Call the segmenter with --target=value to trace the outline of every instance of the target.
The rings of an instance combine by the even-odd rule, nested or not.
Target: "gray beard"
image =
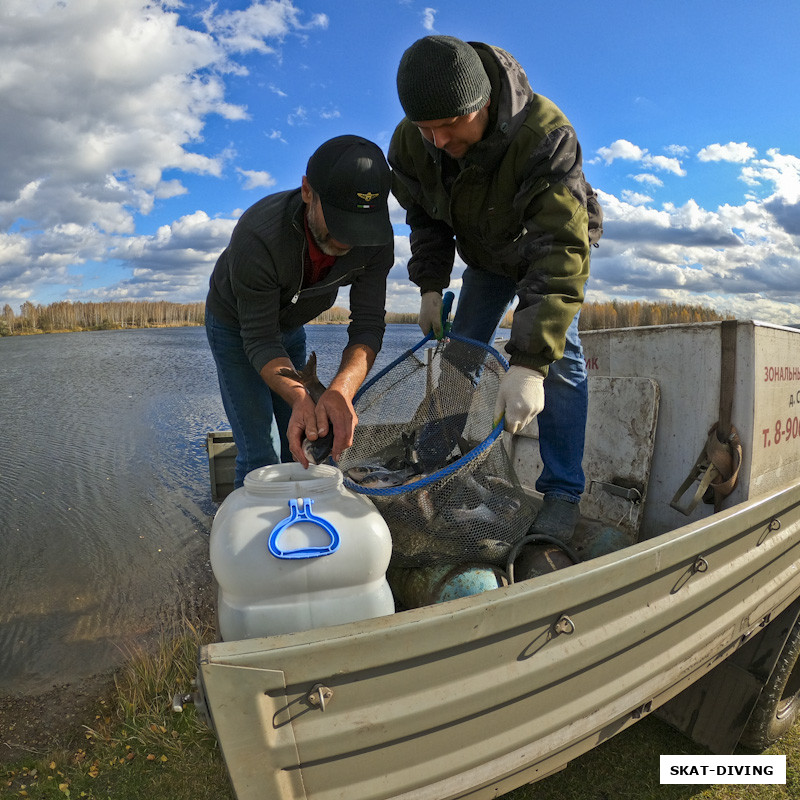
[[[312,235],[318,247],[324,254],[335,257],[344,255],[349,252],[352,248],[343,249],[330,245],[327,240],[332,237],[328,236],[325,241],[321,241],[315,232],[311,230]]]

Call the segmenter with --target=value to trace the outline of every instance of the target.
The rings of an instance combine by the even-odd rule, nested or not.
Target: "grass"
[[[173,693],[188,689],[196,673],[197,647],[214,636],[208,626],[186,622],[175,635],[163,635],[157,653],[136,652],[116,676],[113,697],[100,703],[96,717],[83,727],[84,744],[67,751],[55,752],[42,759],[29,759],[0,770],[0,798],[117,800],[235,800],[214,734],[198,718],[192,705],[179,715],[171,710]],[[785,739],[767,752],[787,755],[787,785],[659,785],[659,754],[702,754],[707,751],[651,716],[571,763],[565,770],[538,783],[522,787],[505,795],[504,800],[735,800],[787,800],[800,796],[800,726],[796,726]]]
[[[156,653],[136,652],[115,677],[115,689],[112,700],[101,701],[95,719],[84,726],[84,746],[50,754],[47,758],[12,764],[0,780],[0,797],[51,798],[82,798],[89,800],[232,800],[233,795],[214,735],[198,718],[192,705],[179,714],[172,711],[172,696],[176,691],[187,690],[196,674],[195,665],[198,645],[211,639],[211,630],[186,621],[178,635],[164,634]]]
[[[503,800],[789,800],[800,797],[800,726],[795,726],[787,737],[765,752],[769,754],[785,754],[787,758],[787,781],[785,785],[766,784],[660,785],[659,780],[659,758],[660,754],[681,755],[705,755],[709,752],[654,717],[648,717],[568,765],[565,770],[535,784],[522,787],[504,796]],[[753,754],[744,749],[736,753]]]

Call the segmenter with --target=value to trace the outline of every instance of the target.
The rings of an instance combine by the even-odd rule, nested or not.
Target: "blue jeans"
[[[548,375],[544,381],[545,407],[538,417],[540,455],[543,463],[543,469],[534,487],[545,496],[578,502],[585,487],[585,477],[582,469],[588,401],[588,388],[585,361],[578,331],[578,314],[567,330],[564,357],[550,365]],[[452,327],[453,333],[491,344],[497,327],[516,292],[516,283],[509,278],[468,267],[463,274],[463,283]]]
[[[230,424],[237,449],[235,487],[242,486],[246,473],[259,467],[293,460],[289,448],[286,434],[292,408],[277,394],[272,392],[250,362],[244,350],[239,329],[224,325],[206,311],[205,321],[207,337],[216,366],[223,405]],[[282,333],[282,343],[296,369],[302,369],[306,360],[306,333],[302,326]],[[272,430],[273,420],[277,429],[280,451],[278,456]]]

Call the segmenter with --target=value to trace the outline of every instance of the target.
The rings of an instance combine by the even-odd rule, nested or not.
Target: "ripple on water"
[[[205,435],[210,430],[229,429],[221,404],[214,366],[202,328],[178,328],[0,338],[0,565],[0,687],[13,692],[39,691],[102,671],[121,662],[127,647],[149,636],[180,614],[183,586],[191,566],[207,556],[207,536],[216,506],[210,501]],[[334,374],[347,341],[346,326],[310,326],[308,349],[318,352],[321,379],[327,383]],[[417,326],[390,326],[376,369],[420,340]]]
[[[211,359],[201,328],[177,331],[126,331],[11,338],[2,341],[0,360],[0,426],[6,439],[0,453],[0,616],[0,683],[13,691],[37,691],[107,669],[119,662],[123,646],[155,631],[181,609],[180,586],[190,563],[206,550],[213,505],[208,498],[208,470],[203,447],[204,431],[225,426]]]

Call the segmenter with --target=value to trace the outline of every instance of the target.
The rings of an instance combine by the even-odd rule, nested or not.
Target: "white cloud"
[[[689,153],[689,148],[685,146],[673,144],[665,147],[664,150],[668,155],[678,158],[685,158]]]
[[[616,160],[625,160],[639,162],[646,168],[671,172],[682,177],[686,174],[678,158],[650,154],[647,149],[642,148],[625,139],[619,139],[607,147],[602,147],[597,150],[598,155],[608,166]],[[672,151],[676,152],[676,146],[672,146]]]
[[[640,148],[627,140],[620,139],[613,142],[609,147],[601,147],[597,151],[606,164],[611,164],[615,160],[619,159],[635,161],[640,161],[647,151]]]
[[[240,169],[236,170],[244,179],[244,188],[247,190],[258,188],[267,188],[275,185],[276,181],[274,177],[269,173],[265,171],[259,171]]]
[[[639,183],[650,185],[655,187],[659,187],[663,186],[663,181],[656,176],[650,173],[642,173],[630,176]]]
[[[639,193],[634,192],[627,190],[622,190],[622,196],[625,201],[626,202],[636,206],[641,205],[645,205],[650,202],[652,202],[653,197]]]
[[[435,32],[435,16],[438,10],[427,6],[422,13],[423,20],[422,21],[423,27],[426,31]]]
[[[685,176],[686,172],[682,167],[679,159],[663,156],[654,156],[649,154],[645,154],[642,159],[642,164],[646,167],[673,173],[679,176]]]
[[[784,202],[791,194],[784,196],[777,191],[765,202],[748,201],[740,205],[727,204],[714,211],[702,208],[693,199],[679,206],[667,202],[660,210],[633,203],[635,192],[618,198],[608,193],[599,192],[604,211],[607,235],[592,256],[592,272],[586,299],[646,300],[705,305],[723,312],[785,324],[798,321],[797,308],[800,304],[800,286],[795,277],[800,269],[800,218],[797,207]],[[768,181],[781,191],[796,179],[800,160],[771,151],[756,179]],[[793,231],[788,223],[782,224],[779,210],[793,211],[797,229]]]
[[[800,158],[792,155],[783,155],[776,149],[768,149],[767,158],[758,160],[743,168],[741,175],[742,179],[750,185],[772,184],[774,192],[770,200],[793,206],[800,203]]]
[[[698,152],[697,156],[700,161],[722,161],[738,163],[744,163],[751,160],[757,153],[756,149],[744,143],[738,143],[730,142],[724,145],[720,144],[713,144],[703,148]]]
[[[393,225],[405,225],[406,211],[398,202],[393,194],[390,194],[388,204],[390,219]]]
[[[169,225],[161,225],[155,234],[120,239],[113,252],[116,257],[123,257],[137,262],[141,268],[148,264],[157,270],[163,268],[168,261],[178,260],[193,263],[200,259],[204,261],[215,259],[227,244],[234,226],[237,220],[233,218],[211,218],[203,211],[197,211],[180,218]]]
[[[177,15],[154,7],[142,15],[141,3],[128,0],[107,4],[78,0],[69,4],[53,3],[42,25],[34,14],[19,13],[4,20],[8,35],[3,54],[5,75],[0,88],[0,104],[15,111],[14,125],[6,129],[0,157],[0,199],[3,203],[1,222],[7,224],[30,211],[29,200],[47,213],[34,216],[46,225],[64,221],[74,207],[76,221],[82,221],[81,209],[92,208],[98,226],[121,230],[120,218],[135,210],[147,210],[154,195],[162,191],[162,173],[170,168],[192,173],[219,175],[222,159],[193,152],[186,148],[200,138],[205,114],[215,113],[232,120],[244,118],[245,110],[224,101],[222,82],[211,74],[201,79],[197,70],[226,61],[226,54],[210,37],[178,26]],[[26,199],[24,189],[37,183],[36,197]],[[176,194],[175,184],[167,193]]]
[[[47,283],[69,285],[75,281],[65,267],[108,258],[109,241],[134,234],[137,215],[148,215],[157,203],[186,194],[185,175],[221,176],[233,153],[201,147],[209,114],[233,122],[249,119],[248,109],[226,99],[226,76],[247,74],[233,58],[238,54],[279,50],[283,38],[328,26],[325,14],[306,19],[290,0],[255,1],[242,11],[222,11],[211,5],[204,14],[205,30],[194,30],[181,23],[178,3],[141,0],[5,0],[3,8],[3,71],[0,80],[0,105],[14,124],[4,124],[0,161],[0,256],[16,251],[15,279],[7,267],[0,272],[0,299],[37,291]],[[17,289],[22,275],[27,289]]]
[[[308,117],[308,112],[306,108],[302,106],[298,106],[294,111],[289,114],[287,118],[287,123],[292,126],[306,124]]]
[[[275,47],[266,43],[268,39],[281,39],[292,31],[327,27],[329,20],[326,14],[317,14],[307,23],[301,22],[302,12],[294,6],[290,0],[271,0],[267,2],[253,3],[245,9],[219,12],[213,4],[202,16],[207,29],[228,51],[236,53],[255,52],[270,53],[275,52]]]
[[[126,262],[132,270],[132,277],[102,292],[104,299],[144,299],[155,296],[166,297],[175,302],[192,302],[205,297],[208,285],[208,277],[219,255],[228,243],[237,219],[228,217],[212,219],[203,210],[181,217],[170,225],[160,226],[155,234],[119,239],[109,251],[109,256]]]

